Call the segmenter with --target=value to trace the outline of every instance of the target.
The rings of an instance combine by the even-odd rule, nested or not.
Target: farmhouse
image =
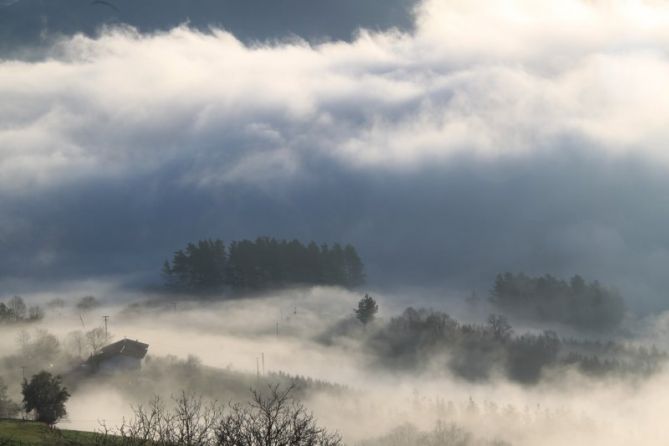
[[[111,372],[127,370],[136,370],[141,368],[141,361],[146,356],[149,345],[136,340],[124,339],[108,345],[102,348],[99,353],[92,356],[88,359],[87,364],[91,370],[98,372]]]

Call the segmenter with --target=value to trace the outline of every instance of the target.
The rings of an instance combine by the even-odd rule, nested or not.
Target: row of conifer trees
[[[196,243],[189,243],[186,248],[175,252],[171,261],[166,260],[163,266],[163,276],[166,284],[170,289],[188,291],[212,291],[228,287],[240,291],[249,291],[301,284],[314,285],[337,285],[351,288],[361,285],[365,282],[364,266],[355,248],[351,245],[342,246],[336,243],[330,247],[326,244],[318,245],[314,242],[305,245],[297,240],[279,240],[267,237],[259,237],[255,241],[249,240],[234,241],[227,246],[220,240],[201,240]]]

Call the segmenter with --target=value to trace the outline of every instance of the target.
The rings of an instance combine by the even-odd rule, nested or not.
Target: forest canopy
[[[416,309],[409,307],[401,314],[380,325],[366,339],[366,345],[378,364],[393,370],[408,370],[413,371],[428,370],[432,372],[447,371],[458,377],[471,381],[483,381],[491,379],[500,373],[509,380],[526,384],[535,384],[545,376],[558,376],[561,371],[573,368],[588,376],[637,377],[649,376],[661,370],[667,359],[667,354],[654,348],[649,348],[610,341],[595,341],[560,338],[555,332],[546,331],[542,333],[516,332],[504,316],[491,315],[485,325],[459,322],[446,313],[427,309]]]
[[[569,282],[547,275],[539,277],[531,277],[521,273],[516,275],[508,273],[497,275],[490,299],[500,309],[517,313],[544,321],[557,322],[577,328],[595,331],[606,331],[618,327],[622,321],[626,310],[624,302],[619,293],[595,281],[588,283],[579,275],[573,276]]]
[[[267,237],[261,237],[253,241],[249,240],[233,241],[227,247],[222,240],[201,240],[196,243],[189,243],[186,248],[175,252],[171,261],[166,260],[163,266],[163,278],[168,289],[179,291],[210,292],[228,288],[234,291],[254,291],[294,285],[332,285],[352,288],[364,284],[365,280],[364,266],[355,248],[349,244],[342,247],[338,242],[331,246],[326,244],[318,245],[313,241],[306,245],[297,240],[279,240]]]

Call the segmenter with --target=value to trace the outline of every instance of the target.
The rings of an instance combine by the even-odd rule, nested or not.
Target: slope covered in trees
[[[563,323],[581,329],[593,331],[604,331],[616,328],[622,321],[626,310],[622,297],[615,291],[602,285],[597,281],[588,283],[579,275],[574,276],[569,282],[547,275],[540,277],[530,277],[522,273],[518,274],[498,274],[491,295],[491,302],[503,310],[519,313],[542,321]]]
[[[27,322],[32,322],[41,320],[44,316],[44,312],[41,307],[37,306],[28,307],[20,296],[14,296],[5,304],[4,302],[0,302],[0,324]]]
[[[330,247],[326,244],[318,246],[314,241],[306,245],[297,240],[288,241],[265,237],[254,240],[233,241],[228,247],[220,240],[204,240],[188,244],[185,249],[176,251],[171,261],[165,261],[163,268],[163,276],[168,287],[173,290],[206,292],[229,288],[236,291],[253,291],[300,284],[317,285],[336,285],[352,288],[363,284],[365,280],[364,266],[355,248],[351,245],[342,246],[337,243]]]
[[[632,377],[647,376],[662,370],[668,355],[654,348],[638,347],[611,342],[581,341],[560,338],[553,332],[515,334],[512,327],[504,317],[492,314],[485,325],[467,324],[460,323],[445,313],[431,310],[408,308],[400,315],[380,326],[366,340],[367,347],[374,355],[379,363],[390,369],[416,371],[423,369],[435,371],[441,369],[468,380],[481,381],[494,377],[496,373],[501,373],[509,380],[529,384],[538,382],[546,372],[558,373],[561,369],[574,368],[587,375],[599,377],[607,376]]]

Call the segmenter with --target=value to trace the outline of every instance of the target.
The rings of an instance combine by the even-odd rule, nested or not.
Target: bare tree
[[[292,399],[290,395],[293,390],[293,385],[285,390],[281,390],[278,385],[270,386],[266,395],[256,391],[252,391],[252,401],[245,406],[237,404],[231,406],[231,410],[223,419],[218,429],[216,446],[338,446],[342,444],[339,434],[330,434],[324,429],[317,426],[316,421],[312,414],[306,410],[302,404]]]
[[[110,429],[103,423],[95,441],[96,446],[171,446],[175,445],[186,446],[342,446],[341,437],[337,434],[330,434],[324,429],[317,426],[315,418],[302,405],[291,398],[292,386],[284,391],[277,386],[270,386],[265,394],[252,390],[252,400],[246,404],[231,404],[226,414],[217,403],[205,404],[201,398],[191,396],[184,392],[178,397],[173,399],[174,407],[169,411],[160,399],[156,398],[146,407],[140,406],[134,409],[134,416],[132,420],[126,421],[117,429]]]
[[[134,446],[137,445],[160,444],[161,438],[166,441],[165,428],[165,424],[169,425],[171,421],[161,400],[157,396],[151,402],[147,408],[140,405],[134,409],[134,418],[128,422],[124,420],[123,424],[119,428],[116,436],[123,440],[122,444]]]
[[[23,300],[20,296],[13,296],[9,301],[7,305],[11,313],[12,317],[15,321],[19,321],[24,319],[26,315],[27,308]]]
[[[496,339],[500,341],[505,342],[510,339],[513,333],[513,330],[507,319],[501,315],[491,314],[488,319],[488,325],[493,335]]]
[[[214,403],[205,404],[201,397],[193,397],[182,391],[180,396],[173,399],[173,407],[169,410],[160,398],[155,397],[147,407],[139,406],[133,409],[134,414],[132,420],[125,420],[118,429],[110,429],[106,424],[102,423],[95,442],[97,446],[113,445],[118,446],[161,446],[165,445],[194,446],[217,446],[216,429],[222,419],[222,412],[219,406]]]
[[[206,446],[214,444],[216,439],[215,430],[220,422],[222,415],[222,410],[214,403],[208,404],[204,404],[201,397],[190,397],[183,391],[180,396],[174,400],[176,404],[173,415],[175,423],[172,423],[171,436],[171,443],[187,446]]]
[[[38,321],[43,319],[45,315],[44,312],[40,306],[37,305],[29,307],[28,312],[28,319],[31,321]]]
[[[89,331],[85,333],[86,342],[92,351],[93,354],[97,353],[109,340],[108,336],[105,332],[104,328],[99,327]]]

